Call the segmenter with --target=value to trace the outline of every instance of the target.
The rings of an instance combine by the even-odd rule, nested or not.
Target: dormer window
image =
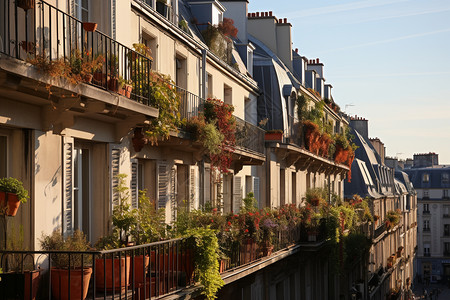
[[[447,173],[443,173],[441,176],[441,180],[442,184],[448,184],[450,181],[449,174]]]
[[[429,174],[423,174],[422,178],[422,182],[424,183],[428,183],[429,181]]]

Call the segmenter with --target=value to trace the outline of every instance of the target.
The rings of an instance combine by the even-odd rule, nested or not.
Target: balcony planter
[[[240,263],[243,264],[248,263],[255,260],[256,258],[256,243],[254,239],[250,238],[247,239],[241,243],[240,248]]]
[[[22,273],[11,272],[0,274],[0,294],[7,299],[18,299],[35,300],[39,286],[40,276],[40,270],[35,270],[31,271],[26,271]]]
[[[17,6],[25,10],[26,12],[29,9],[34,9],[35,5],[35,0],[16,0]]]
[[[98,23],[97,25],[97,23],[89,22],[83,22],[83,27],[85,31],[90,32],[94,32],[97,28]]]
[[[150,260],[150,258],[147,254],[146,256],[141,255],[139,256],[135,256],[134,259],[134,272],[135,284],[143,284],[147,268],[148,268]]]
[[[222,273],[229,269],[230,267],[231,260],[228,258],[224,258],[226,259],[221,259],[220,262],[219,269],[219,273]]]
[[[88,267],[81,269],[63,269],[51,268],[51,278],[52,296],[56,299],[60,300],[77,299],[86,299],[87,294],[89,286],[89,283],[92,272],[92,268]],[[70,274],[70,294],[69,291],[69,272]]]
[[[108,80],[108,90],[115,92],[118,92],[119,86],[119,81],[117,77],[110,77]]]
[[[281,131],[269,131],[265,133],[265,140],[268,141],[280,141],[280,143],[283,139],[283,132]]]
[[[112,291],[113,289],[116,291],[125,291],[125,287],[129,285],[130,271],[131,260],[130,257],[123,257],[121,258],[114,258],[114,270],[113,267],[113,259],[109,258],[103,259],[104,258],[96,259],[95,262],[96,272],[95,276],[96,286],[98,291],[105,291],[103,290]],[[114,283],[112,278],[114,273]]]

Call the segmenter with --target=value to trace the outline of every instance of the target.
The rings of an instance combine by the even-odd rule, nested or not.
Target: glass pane
[[[7,177],[7,140],[5,136],[0,136],[0,178]]]

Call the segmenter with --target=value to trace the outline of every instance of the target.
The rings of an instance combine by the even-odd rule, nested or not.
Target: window
[[[448,242],[444,242],[444,256],[450,256],[450,243]]]
[[[75,17],[83,22],[85,22],[89,21],[89,1],[87,0],[76,0],[74,4],[75,4]]]
[[[429,181],[429,174],[425,173],[427,174],[423,174],[422,178],[422,182],[424,183],[428,183]]]
[[[424,220],[423,225],[423,231],[430,231],[429,222],[429,220]]]
[[[176,85],[184,89],[187,89],[187,62],[186,58],[179,55],[177,55],[175,60],[176,70]]]
[[[444,236],[450,236],[450,224],[444,224]]]
[[[444,189],[443,192],[443,198],[448,198],[449,196],[448,190],[446,189]]]
[[[430,257],[430,245],[428,244],[424,244],[424,256],[426,257]]]
[[[157,47],[157,42],[156,38],[151,36],[148,34],[144,32],[142,34],[142,43],[148,47],[151,51],[151,56],[152,54],[153,61],[151,64],[151,69],[153,70],[157,70]]]
[[[424,189],[423,192],[423,198],[425,199],[429,199],[429,190],[428,189]]]
[[[449,174],[447,173],[443,173],[441,176],[441,180],[442,184],[448,184],[450,181]]]
[[[429,208],[429,204],[423,204],[423,213],[425,214],[429,214],[430,213]]]
[[[224,103],[232,105],[232,88],[229,86],[225,84],[224,85]]]
[[[208,98],[213,98],[213,79],[211,74],[207,73],[206,82],[206,94]]]

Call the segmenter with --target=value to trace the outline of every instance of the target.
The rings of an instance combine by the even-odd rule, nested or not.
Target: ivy
[[[206,228],[193,228],[188,231],[188,235],[194,239],[195,245],[195,272],[196,280],[200,282],[203,286],[203,290],[202,293],[208,300],[216,298],[216,293],[224,284],[219,272],[219,256],[218,252],[219,248],[218,240],[216,235],[216,231],[208,227]]]

